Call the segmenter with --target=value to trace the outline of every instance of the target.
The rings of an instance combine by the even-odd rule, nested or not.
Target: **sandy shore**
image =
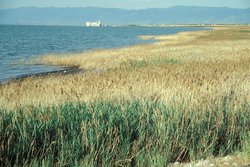
[[[132,99],[137,98],[142,99],[158,99],[172,104],[182,102],[189,108],[205,108],[215,103],[220,103],[222,97],[230,95],[236,105],[250,100],[250,68],[249,64],[250,60],[250,26],[245,26],[231,27],[218,27],[211,31],[184,32],[173,35],[165,36],[140,36],[144,39],[154,38],[159,41],[153,44],[137,45],[126,48],[114,49],[91,51],[82,53],[61,55],[48,55],[36,60],[42,63],[69,67],[76,66],[87,71],[83,74],[81,73],[64,75],[62,74],[39,77],[28,77],[21,80],[7,83],[0,86],[0,108],[16,108],[24,106],[48,105],[61,103],[69,101],[88,102],[104,99]]]

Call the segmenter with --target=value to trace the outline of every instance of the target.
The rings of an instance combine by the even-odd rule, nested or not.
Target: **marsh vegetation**
[[[204,158],[211,155],[220,156],[229,154],[238,151],[247,151],[247,143],[249,142],[250,120],[250,105],[246,104],[235,110],[233,106],[231,106],[229,97],[224,97],[223,104],[206,110],[201,112],[189,110],[182,106],[171,107],[156,101],[146,101],[134,100],[130,102],[122,101],[102,101],[91,104],[81,103],[72,103],[51,107],[24,108],[13,112],[1,111],[1,161],[7,166],[19,165],[36,166],[143,166],[166,166],[171,162],[177,161],[182,162]]]
[[[146,45],[138,45],[127,48],[93,51],[71,55],[49,55],[42,57],[36,61],[48,64],[67,66],[76,66],[87,71],[82,74],[54,75],[27,78],[21,81],[14,81],[0,85],[1,131],[1,160],[7,165],[19,164],[35,166],[49,166],[53,165],[62,166],[99,166],[166,166],[169,162],[180,161],[184,162],[210,156],[222,156],[240,151],[249,155],[250,123],[250,40],[249,27],[221,27],[211,31],[188,32],[169,36],[147,37],[140,38],[153,38],[160,40],[154,44]]]

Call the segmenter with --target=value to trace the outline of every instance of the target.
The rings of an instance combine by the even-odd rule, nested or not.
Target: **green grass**
[[[169,162],[179,161],[183,162],[203,158],[212,155],[220,156],[230,154],[236,151],[247,151],[246,148],[249,148],[250,112],[250,105],[246,104],[240,107],[241,109],[236,110],[231,106],[229,98],[224,98],[223,103],[219,106],[202,111],[189,111],[180,105],[177,107],[171,107],[160,102],[144,101],[135,100],[131,102],[123,101],[105,101],[88,104],[83,103],[77,104],[70,103],[55,107],[28,107],[20,109],[17,111],[0,111],[0,160],[4,166],[116,166],[166,166]]]
[[[241,30],[238,32],[246,33],[250,33],[250,30]]]
[[[134,60],[128,63],[130,64],[127,66],[135,68],[140,68],[144,67],[148,65],[159,65],[174,64],[178,64],[181,62],[177,59],[173,58],[159,58],[155,59],[152,59],[147,61],[145,60]]]

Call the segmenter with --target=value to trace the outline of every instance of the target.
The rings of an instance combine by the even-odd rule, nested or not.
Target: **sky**
[[[85,7],[89,6],[100,7],[119,8],[128,9],[133,9],[154,8],[161,8],[170,7],[178,5],[193,6],[197,6],[220,7],[243,8],[250,8],[250,0],[0,0],[0,9],[16,8],[23,7],[79,7]]]

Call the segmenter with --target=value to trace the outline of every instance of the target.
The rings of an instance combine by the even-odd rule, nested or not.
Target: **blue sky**
[[[0,0],[0,8],[3,9],[9,8],[28,7],[32,6],[41,7],[84,7],[88,6],[103,7],[109,7],[120,8],[131,9],[154,8],[162,8],[169,7],[177,5],[200,6],[222,7],[243,8],[249,8],[250,6],[250,0]]]

